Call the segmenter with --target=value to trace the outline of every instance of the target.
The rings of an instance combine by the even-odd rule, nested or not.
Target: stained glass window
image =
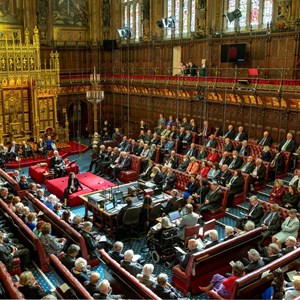
[[[168,28],[165,32],[165,36],[169,38],[172,36],[172,32],[173,30],[175,37],[179,37],[183,36],[184,37],[189,36],[195,31],[196,11],[196,0],[166,0],[166,13],[168,14],[163,17],[168,17],[175,16],[175,28],[173,29]]]
[[[226,12],[231,12],[238,8],[241,12],[242,16],[238,19],[230,22],[227,18],[226,27],[226,31],[232,31],[237,29],[241,30],[250,29],[250,25],[254,30],[259,29],[266,28],[268,23],[270,23],[272,19],[273,7],[273,0],[228,0],[227,3]]]
[[[142,8],[143,0],[123,0],[122,2],[123,20],[123,24],[124,28],[125,26],[129,27],[131,34],[131,41],[135,41],[135,42],[139,41],[142,36]]]

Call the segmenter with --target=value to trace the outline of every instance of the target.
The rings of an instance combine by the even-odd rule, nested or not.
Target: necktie
[[[282,150],[284,150],[285,151],[290,141],[291,140],[287,140],[282,147],[281,151]]]
[[[207,131],[207,127],[204,127],[203,134],[203,136],[206,136]]]
[[[274,214],[272,213],[270,213],[264,221],[264,224],[267,226],[270,224],[273,218]]]
[[[236,178],[234,175],[230,180],[229,185],[231,186],[235,180]]]
[[[260,142],[259,144],[261,145],[265,145],[264,144],[266,140],[266,138],[263,138]]]
[[[242,147],[239,153],[240,155],[244,155],[245,149],[246,148]]]
[[[236,137],[235,140],[235,141],[239,141],[239,136],[240,138],[241,133],[239,132]]]
[[[192,154],[192,149],[189,149],[188,153],[187,151],[187,156],[191,156]]]
[[[234,158],[229,167],[230,168],[232,168],[234,165],[236,161],[236,158]]]
[[[256,207],[256,205],[252,207],[248,215],[251,216]]]

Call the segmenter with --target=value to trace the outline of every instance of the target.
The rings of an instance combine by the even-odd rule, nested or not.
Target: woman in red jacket
[[[276,203],[280,205],[282,205],[282,199],[285,193],[285,189],[283,185],[283,181],[279,179],[277,179],[274,181],[274,185],[270,192],[270,198],[268,202],[271,203]]]
[[[202,178],[207,178],[208,173],[210,169],[210,168],[207,161],[203,161],[201,164],[201,168],[198,174],[200,174]]]

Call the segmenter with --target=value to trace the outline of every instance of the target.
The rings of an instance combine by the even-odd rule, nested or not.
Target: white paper
[[[70,288],[67,283],[63,283],[60,287],[60,288],[63,293],[67,293],[65,292],[68,291]]]
[[[268,270],[262,273],[261,278],[264,278],[270,274],[270,270]]]

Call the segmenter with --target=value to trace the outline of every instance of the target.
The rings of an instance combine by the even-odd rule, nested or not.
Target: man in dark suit
[[[35,159],[34,154],[33,148],[31,147],[32,146],[26,143],[28,142],[24,141],[22,143],[22,152],[26,161],[27,157],[33,156],[31,157],[34,159]]]
[[[286,248],[283,248],[281,251],[282,254],[284,255],[296,249],[297,249],[297,239],[295,237],[291,236],[288,236],[290,237],[286,238],[285,242]]]
[[[163,162],[164,165],[170,168],[175,169],[177,168],[178,163],[178,159],[176,155],[176,153],[174,150],[170,152],[172,153],[166,157],[165,158]]]
[[[232,152],[234,150],[234,146],[233,146],[232,142],[231,142],[229,137],[226,137],[224,141],[225,142],[224,147],[224,149],[223,150],[228,152]]]
[[[224,165],[224,164],[229,165],[231,161],[230,156],[229,158],[229,153],[226,151],[225,150],[220,158],[219,163],[219,165],[220,167]]]
[[[164,175],[157,166],[155,166],[152,173],[154,174],[153,179],[151,176],[151,181],[155,184],[159,186],[162,186],[163,185],[165,176]]]
[[[235,131],[234,130],[233,125],[229,124],[231,125],[228,125],[228,129],[225,133],[224,138],[234,139],[235,135]]]
[[[266,212],[262,218],[261,217],[260,223],[263,230],[264,231],[262,240],[261,240],[260,244],[263,244],[264,240],[279,232],[281,228],[282,217],[278,211],[279,209],[279,205],[277,204],[272,204],[271,206],[271,210]]]
[[[295,151],[296,147],[296,143],[293,137],[292,133],[288,132],[287,135],[286,139],[281,142],[279,146],[279,151],[285,151],[293,153]]]
[[[244,173],[248,174],[252,173],[255,167],[254,160],[252,156],[248,156],[247,159],[247,161],[242,165],[240,169],[242,173]]]
[[[192,144],[193,137],[192,132],[188,129],[187,128],[186,133],[182,141],[182,144],[185,146],[190,146],[191,142]]]
[[[242,175],[240,170],[235,170],[232,177],[226,181],[226,187],[229,189],[227,201],[227,207],[232,207],[233,202],[235,194],[239,194],[243,191],[244,185],[244,179]]]
[[[9,272],[12,270],[13,266],[13,261],[14,257],[20,257],[21,261],[21,267],[23,271],[30,265],[30,256],[29,249],[25,248],[19,249],[4,242],[4,236],[3,232],[0,231],[0,260],[4,263],[6,267]]]
[[[211,184],[210,190],[206,196],[206,197],[203,204],[200,205],[197,210],[197,213],[202,214],[200,213],[205,212],[213,210],[219,210],[221,206],[222,194],[223,196],[222,191],[218,184],[219,183],[213,182]]]
[[[91,232],[92,230],[93,225],[91,222],[87,221],[83,223],[83,227],[81,233],[82,237],[84,238],[89,256],[93,259],[100,258],[100,255],[98,250],[104,248],[108,253],[108,251],[111,247],[111,246],[107,241],[99,242],[97,240],[93,235]]]
[[[83,287],[89,292],[91,296],[99,292],[99,286],[100,274],[97,272],[93,272],[90,276],[89,281],[84,282]]]
[[[221,172],[216,176],[216,179],[219,185],[224,186],[225,186],[227,181],[232,177],[232,174],[230,170],[229,169],[227,164],[223,164],[221,168]]]
[[[253,191],[254,189],[253,185],[255,182],[259,182],[260,185],[263,185],[264,179],[266,172],[266,168],[263,163],[261,159],[256,159],[255,163],[255,167],[251,174],[250,175],[249,185],[250,187],[250,191]]]
[[[271,147],[272,143],[272,139],[269,135],[269,133],[270,132],[266,131],[263,133],[263,137],[257,141],[257,144],[263,146],[267,146]]]
[[[135,154],[135,151],[136,153],[138,147],[134,139],[129,139],[128,142],[127,146],[126,146],[124,151],[131,154]]]
[[[163,191],[165,191],[173,189],[175,185],[176,181],[176,175],[173,171],[173,169],[169,168],[167,170],[167,175],[164,180],[162,187]]]
[[[243,159],[241,158],[236,150],[235,149],[232,153],[232,159],[229,165],[229,169],[234,169],[232,170],[238,169],[242,166],[243,162]]]
[[[206,244],[203,249],[207,249],[212,247],[218,244],[219,244],[218,235],[218,231],[214,229],[209,231],[209,237],[210,241],[206,243]]]
[[[202,129],[199,130],[199,135],[198,133],[199,139],[199,144],[204,144],[209,136],[213,133],[213,127],[209,125],[207,120],[205,120],[204,122],[203,120],[203,125]]]
[[[67,268],[70,270],[73,268],[74,268],[75,261],[78,254],[79,254],[80,248],[79,246],[75,244],[71,244],[68,248],[67,253],[65,253],[61,259],[61,263]]]
[[[235,235],[234,228],[231,226],[226,225],[225,228],[225,236],[222,240],[223,242],[231,239],[235,237]]]
[[[275,180],[277,174],[280,173],[284,172],[285,166],[285,157],[282,151],[280,153],[276,147],[274,150],[274,154],[272,158],[270,163],[270,167],[268,177],[269,180],[271,181]]]
[[[236,149],[240,156],[249,156],[250,154],[250,148],[248,144],[247,140],[243,140],[236,148]]]
[[[263,207],[261,205],[258,200],[256,196],[252,196],[251,198],[250,196],[250,206],[249,206],[247,214],[237,220],[236,227],[242,230],[243,230],[245,223],[249,220],[253,222],[254,222],[255,226],[256,226],[260,225],[260,221],[264,213]]]
[[[12,143],[6,155],[6,161],[8,161],[9,162],[17,157],[18,157],[19,150],[19,146],[17,145],[15,141],[12,141]]]
[[[117,221],[118,227],[122,225],[123,223],[123,218],[125,214],[125,213],[129,208],[133,207],[133,202],[131,197],[127,197],[125,201],[126,201],[126,206],[122,207],[122,208],[119,212],[117,216]]]
[[[280,250],[277,244],[275,243],[271,243],[267,248],[267,256],[263,257],[263,259],[264,265],[265,265],[272,262],[273,261],[281,257],[282,255],[282,253],[280,253]]]
[[[96,164],[95,170],[97,175],[101,176],[104,175],[105,171],[110,165],[115,163],[116,160],[119,156],[119,151],[117,147],[116,146],[113,150],[112,147],[108,147],[107,150],[107,151],[104,155],[103,159],[101,161],[98,165]]]
[[[116,181],[117,176],[120,171],[123,170],[129,170],[130,168],[132,159],[131,158],[128,153],[124,152],[121,152],[119,161],[115,164],[113,169],[112,174],[111,176],[113,181]]]
[[[257,269],[264,266],[264,263],[258,251],[254,249],[250,249],[248,252],[248,259],[246,258],[242,258],[241,260],[245,267],[244,270],[245,273],[248,274]]]
[[[153,144],[158,145],[160,141],[160,138],[157,133],[153,133],[153,136],[151,140],[150,141],[151,146]]]
[[[141,273],[143,266],[136,262],[134,262],[132,261],[133,257],[134,254],[132,250],[126,250],[124,254],[124,258],[121,262],[120,265],[132,275],[133,275],[135,278],[137,274]]]
[[[148,163],[148,165],[142,173],[140,174],[139,178],[145,181],[149,181],[150,179],[151,174],[154,167],[154,164],[152,160],[149,160]]]
[[[118,147],[119,151],[124,151],[128,144],[127,136],[123,136],[122,140],[117,147]]]
[[[122,254],[123,248],[123,243],[119,241],[116,241],[113,246],[113,249],[107,254],[111,255],[109,256],[119,263],[124,259],[124,255]]]
[[[152,289],[153,291],[159,298],[164,299],[177,299],[178,297],[174,289],[168,282],[168,278],[167,274],[162,273],[157,276],[157,284],[154,285]]]
[[[198,244],[197,240],[193,239],[190,239],[188,242],[188,247],[189,251],[184,255],[182,255],[179,259],[180,263],[179,266],[182,271],[186,271],[185,270],[189,262],[189,260],[192,254],[199,252],[198,245]]]
[[[190,147],[191,148],[187,149],[186,154],[187,156],[192,157],[197,157],[198,153],[198,149],[195,147],[195,143],[191,143]]]
[[[235,141],[239,141],[240,142],[244,140],[248,140],[248,136],[246,132],[245,133],[242,126],[239,126],[238,131],[235,135],[234,139]]]
[[[223,136],[223,132],[221,128],[219,128],[221,127],[217,125],[212,133],[215,137],[222,137]]]
[[[209,139],[206,144],[205,146],[207,147],[216,148],[217,146],[217,140],[216,140],[214,135],[212,133],[209,137]]]
[[[54,155],[50,160],[50,169],[54,171],[54,177],[56,178],[65,176],[66,174],[65,164],[64,161],[60,155],[59,157],[59,154],[57,150],[56,149],[53,153]]]
[[[175,210],[179,208],[175,208],[176,202],[181,199],[183,199],[178,196],[179,192],[175,189],[173,189],[170,194],[171,198],[172,199],[169,199],[164,209],[164,211],[167,215],[170,211],[171,212]],[[183,200],[182,201],[183,203]]]
[[[185,172],[190,162],[190,157],[189,157],[186,155],[184,155],[183,158],[183,160],[181,164],[180,163],[177,169],[180,171]]]

